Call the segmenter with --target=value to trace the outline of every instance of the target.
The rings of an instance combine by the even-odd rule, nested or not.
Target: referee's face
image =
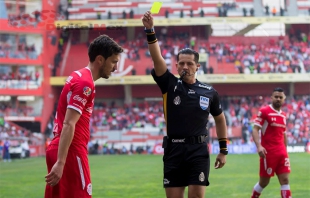
[[[179,60],[177,64],[176,63],[177,70],[180,76],[181,76],[183,72],[186,72],[186,76],[185,74],[184,79],[194,77],[195,74],[198,69],[199,65],[194,60],[195,57],[194,54],[180,54],[179,56]]]

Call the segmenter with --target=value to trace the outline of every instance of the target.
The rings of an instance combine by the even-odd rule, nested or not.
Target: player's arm
[[[285,131],[283,135],[284,137],[284,143],[286,149],[287,147],[287,133]]]
[[[74,135],[75,127],[75,126],[81,115],[78,111],[74,110],[75,109],[68,108],[66,112],[65,119],[64,118],[63,128],[61,133],[59,145],[57,162],[61,164],[65,164],[69,147],[70,146]]]
[[[226,121],[223,111],[222,113],[216,116],[213,116],[215,121],[216,127],[216,131],[220,146],[220,152],[216,158],[215,163],[215,165],[214,165],[216,169],[221,168],[225,165],[226,161],[226,156],[228,152],[227,147],[227,132]]]
[[[261,129],[261,127],[257,125],[254,125],[252,134],[253,140],[254,141],[257,148],[257,153],[258,151],[259,156],[265,158],[267,153],[266,149],[261,145],[260,141],[259,132]]]
[[[148,43],[148,47],[154,64],[154,68],[156,75],[157,76],[161,76],[167,71],[167,67],[164,59],[161,54],[161,51],[159,45],[157,41],[156,35],[154,29],[153,17],[149,11],[147,11],[144,15],[142,19],[143,24],[146,30],[150,30],[153,29],[153,30],[146,33]]]
[[[53,186],[57,184],[61,178],[63,173],[63,169],[65,164],[68,152],[69,147],[71,144],[74,135],[75,127],[75,126],[81,115],[80,113],[73,109],[69,108],[68,108],[66,112],[65,118],[64,120],[63,127],[60,138],[57,160],[49,174],[45,177],[46,179],[47,184]]]
[[[259,132],[261,128],[260,126],[256,125],[254,125],[252,133],[253,140],[258,150],[259,146],[260,148],[261,146],[259,135]]]

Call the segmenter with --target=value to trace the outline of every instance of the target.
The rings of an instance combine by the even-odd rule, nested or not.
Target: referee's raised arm
[[[142,19],[142,22],[145,28],[145,32],[147,37],[148,47],[154,64],[154,68],[156,75],[156,76],[160,76],[164,74],[167,70],[167,66],[164,59],[161,54],[161,52],[155,32],[154,27],[154,21],[150,11],[147,11],[144,15]]]

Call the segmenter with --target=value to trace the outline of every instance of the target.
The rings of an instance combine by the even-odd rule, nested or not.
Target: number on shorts
[[[290,165],[289,158],[285,158],[285,162],[284,166],[290,167]]]

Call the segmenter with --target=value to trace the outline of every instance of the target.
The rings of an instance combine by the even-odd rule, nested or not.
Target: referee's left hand
[[[217,169],[221,168],[225,165],[226,161],[226,155],[225,155],[221,153],[219,153],[216,158],[215,165],[214,164],[215,169]]]

